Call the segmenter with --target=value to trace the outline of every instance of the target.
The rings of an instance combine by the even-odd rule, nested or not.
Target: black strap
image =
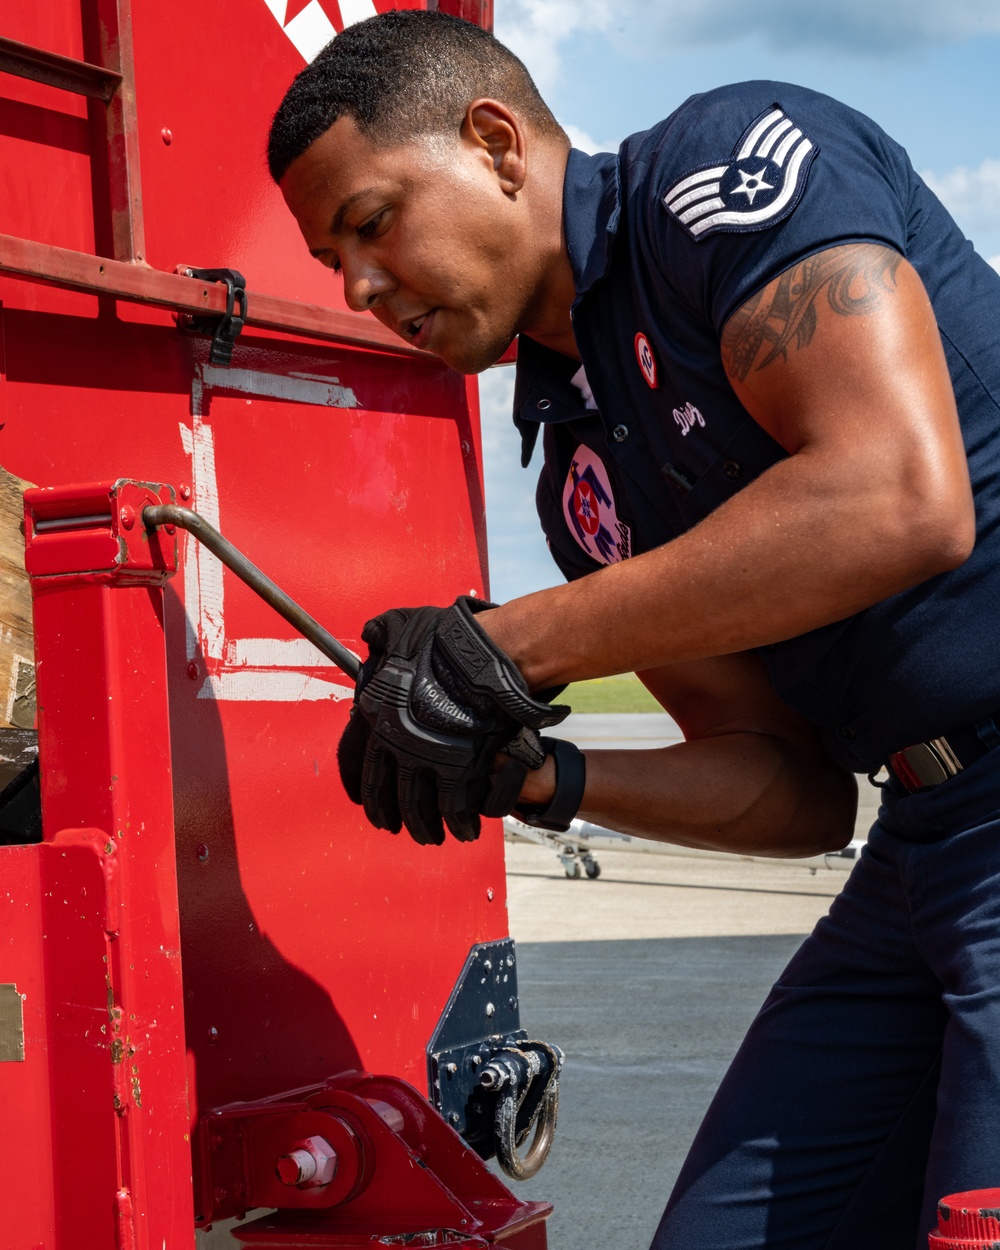
[[[516,808],[513,814],[524,823],[534,827],[542,827],[557,832],[567,832],[582,803],[586,781],[586,766],[585,757],[575,744],[566,740],[544,737],[540,740],[545,753],[553,756],[556,772],[556,785],[553,797],[544,809],[536,805]]]

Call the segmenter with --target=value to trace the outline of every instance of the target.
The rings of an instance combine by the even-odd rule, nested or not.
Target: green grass
[[[575,713],[633,713],[662,712],[662,708],[633,673],[570,684],[555,701],[570,704]]]

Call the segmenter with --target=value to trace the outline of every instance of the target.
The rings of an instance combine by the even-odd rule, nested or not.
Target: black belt
[[[910,746],[890,756],[886,766],[908,791],[913,792],[941,784],[984,756],[993,748],[983,742],[972,724],[947,735]]]

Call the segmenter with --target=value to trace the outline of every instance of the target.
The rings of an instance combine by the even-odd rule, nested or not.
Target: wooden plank
[[[0,468],[0,789],[29,762],[36,752],[34,655],[30,582],[24,568],[23,493],[31,484]]]

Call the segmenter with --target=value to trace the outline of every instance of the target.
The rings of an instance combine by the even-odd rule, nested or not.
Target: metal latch
[[[231,364],[233,347],[246,322],[247,308],[246,281],[237,270],[226,268],[186,268],[182,271],[188,276],[200,281],[224,283],[227,291],[226,309],[220,318],[205,316],[183,316],[179,322],[184,328],[196,333],[213,334],[209,358],[211,364],[226,366]]]

